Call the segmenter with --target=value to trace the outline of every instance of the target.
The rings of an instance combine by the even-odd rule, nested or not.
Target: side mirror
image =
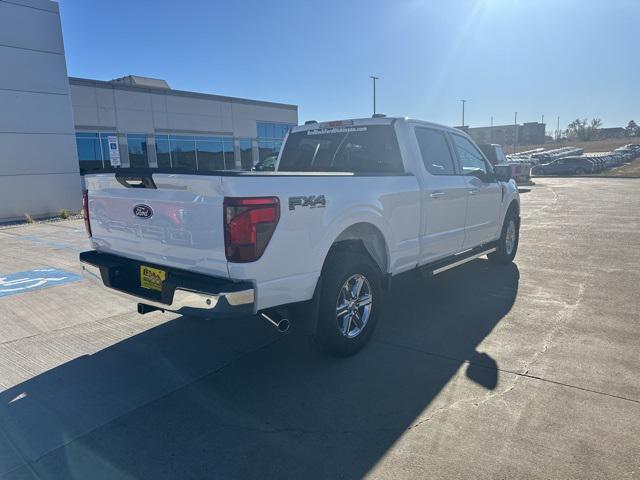
[[[495,174],[497,180],[503,182],[508,182],[512,177],[512,170],[510,165],[498,165],[494,166],[494,170]]]

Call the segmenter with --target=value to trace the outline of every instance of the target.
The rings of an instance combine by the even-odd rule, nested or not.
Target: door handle
[[[468,191],[470,195],[474,195],[478,193],[478,189],[472,188],[474,189],[469,189],[469,191]]]
[[[446,192],[441,191],[438,191],[430,193],[430,197],[432,198],[436,198],[445,196],[446,194]]]

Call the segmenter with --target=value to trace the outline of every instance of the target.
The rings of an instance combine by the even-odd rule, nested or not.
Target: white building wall
[[[80,130],[98,129],[116,131],[120,133],[141,133],[152,134],[158,131],[165,132],[224,135],[253,138],[257,137],[256,122],[261,121],[297,124],[298,119],[297,108],[263,102],[239,99],[226,99],[222,97],[184,94],[177,91],[113,86],[107,82],[94,82],[90,80],[71,79],[71,92],[76,128]]]
[[[23,219],[25,214],[37,217],[57,213],[63,209],[78,211],[81,207],[80,179],[75,140],[75,133],[59,14],[58,4],[48,0],[0,0],[0,221]]]

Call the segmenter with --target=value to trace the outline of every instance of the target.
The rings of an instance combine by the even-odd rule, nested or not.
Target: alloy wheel
[[[344,337],[351,338],[357,337],[364,329],[370,317],[373,303],[373,299],[371,285],[365,276],[361,274],[354,274],[345,281],[340,290],[336,304],[336,318],[339,331]]]

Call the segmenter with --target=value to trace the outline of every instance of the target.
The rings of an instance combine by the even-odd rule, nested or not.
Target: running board
[[[468,262],[473,260],[479,257],[495,252],[496,248],[495,247],[475,254],[469,257],[467,257],[453,263],[443,266],[432,271],[433,275],[435,275]]]
[[[419,268],[424,273],[432,275],[436,275],[476,259],[482,256],[495,252],[497,248],[496,242],[493,242],[462,252],[448,258],[424,265]]]

